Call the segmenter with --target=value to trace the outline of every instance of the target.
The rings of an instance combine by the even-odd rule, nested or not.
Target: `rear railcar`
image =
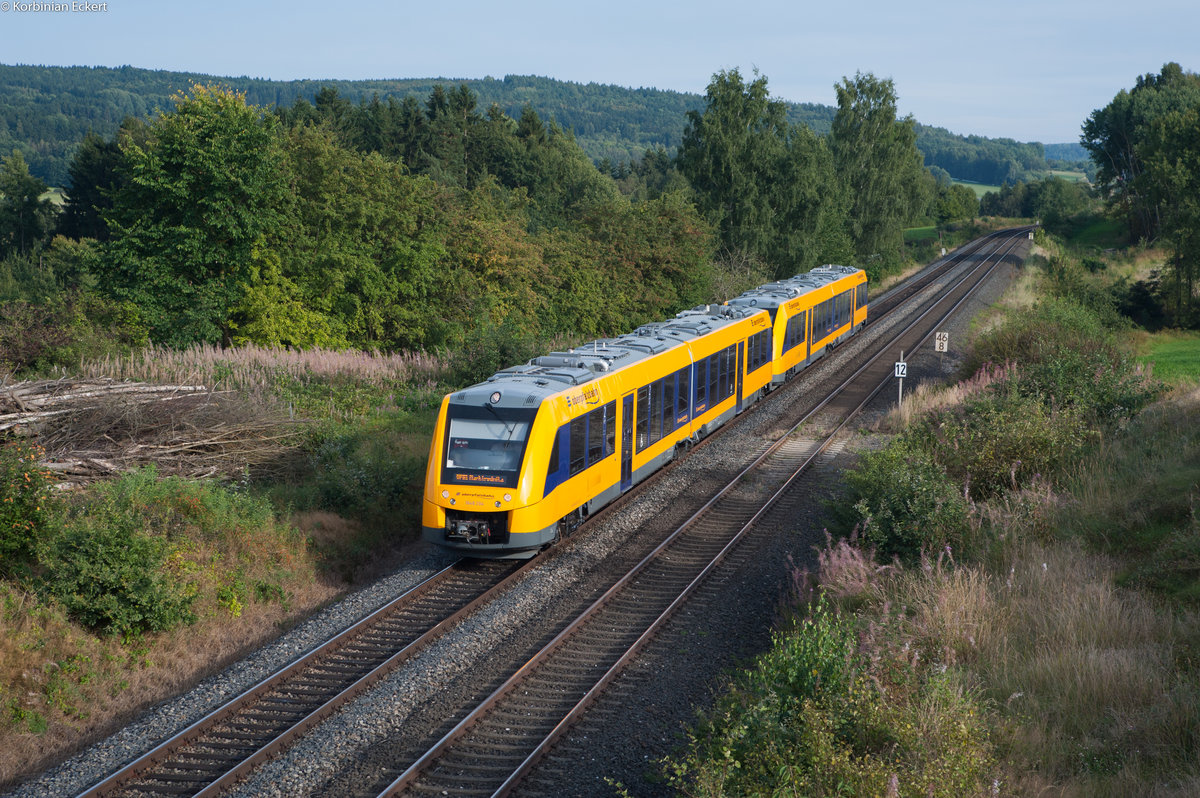
[[[775,387],[789,379],[813,361],[824,355],[827,350],[858,330],[867,321],[867,280],[863,270],[845,266],[827,265],[796,276],[758,287],[730,300],[728,304],[742,308],[763,309],[769,313],[772,327],[771,357],[772,365],[771,388]]]

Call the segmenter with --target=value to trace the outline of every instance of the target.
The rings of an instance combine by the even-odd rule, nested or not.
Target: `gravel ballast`
[[[585,525],[574,546],[557,553],[552,568],[535,569],[505,596],[475,614],[245,781],[232,794],[241,796],[343,794],[351,781],[339,776],[358,767],[356,778],[386,778],[362,753],[395,745],[418,720],[454,703],[445,695],[452,684],[458,695],[491,691],[490,664],[501,650],[534,651],[549,634],[547,616],[562,606],[587,600],[587,579],[612,560],[628,557],[639,531],[706,476],[716,463],[747,462],[760,452],[789,409],[777,397],[752,407],[742,424],[722,435],[717,445],[702,446],[674,466],[670,474],[641,492],[618,511]],[[660,778],[658,760],[675,749],[698,709],[709,707],[726,671],[765,649],[794,571],[811,563],[813,547],[824,539],[815,515],[760,529],[677,617],[558,748],[558,752],[523,790],[532,795],[613,795],[619,783],[638,796],[674,794]],[[359,618],[432,575],[454,558],[430,549],[392,575],[326,609],[272,643],[185,694],[146,713],[127,728],[8,794],[15,797],[74,795],[163,738],[173,734]],[[838,362],[874,341],[900,321],[895,319],[869,327],[803,375],[805,397],[828,390]],[[970,317],[996,300],[1008,281],[994,277],[949,326],[952,344],[964,342]],[[852,458],[836,452],[825,459],[807,489],[823,496],[836,493],[839,470]],[[956,361],[923,351],[909,361],[912,388],[921,380],[937,378]],[[876,413],[895,403],[895,393],[883,392],[871,410]]]

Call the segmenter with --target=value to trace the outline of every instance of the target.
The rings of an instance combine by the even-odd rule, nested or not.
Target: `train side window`
[[[726,389],[728,378],[728,367],[727,348],[713,355],[717,368],[718,378],[716,384],[714,403],[719,403],[724,401],[728,396]]]
[[[704,358],[695,364],[695,408],[704,408],[707,401],[708,371],[708,359]]]
[[[589,412],[586,417],[588,421],[588,448],[587,463],[588,467],[596,464],[602,459],[604,444],[604,427],[603,408]]]
[[[570,463],[569,476],[574,476],[586,469],[587,445],[587,416],[583,416],[570,421],[570,443],[569,447],[570,457]]]
[[[769,361],[770,331],[766,330],[754,335],[755,361],[750,370],[752,371],[757,369]]]
[[[737,345],[729,346],[725,351],[726,361],[726,367],[724,371],[726,379],[726,384],[723,389],[724,399],[734,395],[737,376]]]
[[[641,451],[649,445],[648,431],[649,407],[649,400],[650,386],[641,386],[637,392],[637,450]]]
[[[663,401],[662,410],[663,432],[664,437],[675,429],[675,416],[676,378],[675,373],[663,378]]]
[[[616,402],[614,401],[607,404],[603,409],[605,436],[605,443],[604,456],[606,457],[615,453],[615,445],[617,425],[616,414]]]
[[[725,364],[724,349],[711,356],[712,363],[710,373],[710,403],[714,405],[718,404],[724,400],[725,396],[723,392],[724,378],[721,372]]]
[[[708,358],[709,364],[709,380],[708,391],[710,407],[719,404],[722,400],[720,392],[720,370],[723,360],[720,353],[715,353]]]
[[[662,380],[650,384],[650,397],[649,410],[647,418],[649,426],[649,445],[654,444],[662,438]]]
[[[547,473],[547,481],[549,484],[551,476],[559,473],[560,463],[560,434],[556,431],[550,457]]]
[[[682,369],[677,372],[678,382],[678,389],[676,414],[677,420],[683,419],[684,423],[690,418],[691,382],[691,366]]]

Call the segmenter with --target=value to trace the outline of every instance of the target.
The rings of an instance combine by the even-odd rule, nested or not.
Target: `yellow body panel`
[[[501,478],[480,474],[474,484],[446,484],[441,481],[450,395],[443,399],[429,455],[421,520],[429,540],[447,526],[447,510],[485,514],[506,514],[509,538],[543,542],[547,530],[601,496],[605,502],[620,494],[623,436],[626,424],[624,398],[633,395],[631,427],[637,441],[637,391],[732,346],[739,347],[740,390],[713,405],[696,403],[695,368],[689,372],[691,419],[675,418],[679,426],[640,450],[635,445],[631,460],[631,474],[644,476],[649,470],[673,456],[678,443],[701,438],[740,409],[752,403],[776,376],[804,363],[810,351],[822,347],[866,320],[866,308],[853,307],[850,321],[818,340],[813,340],[811,310],[822,302],[865,282],[865,275],[860,271],[808,292],[780,307],[773,322],[766,309],[722,324],[716,329],[588,380],[542,398],[529,432],[516,486],[508,487],[480,484]],[[553,486],[548,496],[545,492],[552,451],[561,427],[611,402],[615,405],[616,438],[612,453]],[[750,372],[747,342],[751,335],[772,328],[770,360]],[[787,320],[801,312],[808,313],[805,341],[785,354],[782,350]],[[484,554],[480,546],[454,546]]]

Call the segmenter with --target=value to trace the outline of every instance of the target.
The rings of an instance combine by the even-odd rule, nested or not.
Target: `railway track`
[[[1012,236],[981,257],[967,277],[898,333],[839,387],[565,628],[557,636],[380,792],[379,798],[402,795],[508,795],[663,625],[820,456],[850,420],[890,382],[893,351],[914,351],[983,283],[1020,241]],[[798,433],[820,414],[828,431],[818,437]]]
[[[505,590],[515,580],[522,566],[509,562],[460,561],[444,569],[353,625],[80,794],[80,798],[106,798],[110,796],[211,796],[219,793],[382,678],[475,609],[491,591]]]
[[[84,792],[79,797],[126,795],[217,795],[396,668],[480,606],[510,587],[527,567],[549,564],[544,557],[518,566],[511,563],[456,563],[362,620]],[[696,562],[711,555],[717,543],[686,534],[645,560],[646,573],[629,579],[651,591],[634,602],[657,606],[663,602],[662,588],[648,585],[673,584],[682,578],[659,572],[664,562]],[[983,257],[996,246],[996,234],[976,242],[890,293],[871,309],[873,322],[947,272],[972,257]],[[775,480],[795,458],[797,449],[809,450],[816,444],[787,443],[760,472],[759,481]],[[727,495],[728,489],[717,498],[746,512],[757,499]],[[626,634],[613,634],[611,646],[627,646]],[[614,621],[614,628],[637,627],[637,622]],[[662,477],[667,468],[643,483],[642,488]],[[604,515],[622,505],[627,497],[605,509]],[[719,433],[705,440],[706,445],[720,438]],[[550,694],[565,693],[554,687]],[[627,598],[613,605],[629,604]]]

